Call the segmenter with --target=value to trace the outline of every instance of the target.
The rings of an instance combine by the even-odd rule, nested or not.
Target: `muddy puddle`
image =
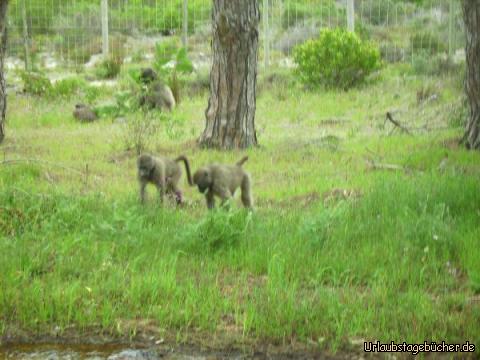
[[[202,360],[225,359],[244,359],[244,356],[229,354],[197,354],[188,352],[179,352],[175,350],[141,349],[126,349],[125,346],[113,345],[16,345],[0,346],[0,360],[69,360],[155,360],[159,359],[174,360]]]

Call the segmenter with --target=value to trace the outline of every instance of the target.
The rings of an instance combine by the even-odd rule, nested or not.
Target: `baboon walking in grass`
[[[253,208],[253,200],[251,190],[251,180],[250,175],[241,167],[248,159],[247,155],[234,165],[212,164],[199,169],[194,173],[193,181],[197,186],[200,192],[205,194],[208,209],[215,208],[215,196],[219,197],[223,204],[232,198],[237,188],[241,187],[241,199],[245,208]]]

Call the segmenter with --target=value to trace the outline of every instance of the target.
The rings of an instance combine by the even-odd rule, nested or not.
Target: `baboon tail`
[[[248,156],[244,156],[243,158],[239,160],[236,164],[237,166],[241,166],[248,160]]]
[[[182,156],[178,156],[175,160],[175,162],[183,161],[184,162],[187,176],[187,179],[190,186],[194,186],[194,185],[191,174],[189,162],[185,155],[180,155]]]

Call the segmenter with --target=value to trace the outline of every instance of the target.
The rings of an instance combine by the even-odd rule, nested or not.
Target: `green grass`
[[[39,159],[43,162],[21,162],[0,166],[0,289],[0,328],[4,334],[20,332],[43,334],[75,328],[78,333],[88,333],[94,327],[121,337],[142,331],[145,321],[182,341],[192,341],[200,333],[205,343],[222,337],[233,343],[256,341],[285,345],[297,340],[312,347],[345,348],[352,338],[405,342],[439,341],[480,343],[480,307],[477,300],[480,292],[480,195],[479,191],[480,155],[455,146],[452,140],[461,136],[461,129],[447,126],[462,90],[456,78],[430,79],[410,78],[397,68],[386,68],[377,80],[349,92],[302,92],[297,85],[262,85],[257,104],[257,128],[261,147],[246,152],[251,156],[246,166],[254,179],[255,213],[239,210],[206,212],[202,195],[182,182],[189,205],[179,210],[170,205],[162,209],[154,200],[153,188],[146,206],[138,205],[134,153],[124,150],[121,125],[106,119],[94,124],[76,124],[71,116],[72,101],[51,102],[18,96],[10,97],[6,143],[2,147],[5,159]],[[172,156],[184,152],[191,160],[194,169],[210,161],[233,162],[244,153],[199,150],[194,142],[204,126],[205,94],[182,102],[176,114],[186,120],[181,125],[181,137],[170,139],[164,126],[151,151]],[[412,127],[429,123],[447,127],[410,136],[396,133],[388,137],[390,129],[384,122],[384,112],[397,109],[396,118]],[[426,81],[435,83],[440,100],[417,106],[415,93]],[[406,171],[370,170],[365,162],[369,157],[380,163],[401,165]],[[322,200],[335,189],[350,189],[356,196],[346,199]],[[447,167],[440,171],[439,164],[448,155]]]

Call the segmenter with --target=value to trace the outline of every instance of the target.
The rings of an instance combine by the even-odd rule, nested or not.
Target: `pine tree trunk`
[[[6,86],[4,74],[4,59],[6,55],[7,35],[7,14],[8,0],[0,0],[0,145],[5,137],[5,119],[7,102],[6,101]]]
[[[480,1],[476,0],[463,0],[463,11],[466,34],[466,75],[465,88],[470,108],[470,115],[467,124],[466,132],[464,138],[467,148],[472,149],[480,149]]]
[[[245,148],[257,145],[255,126],[257,66],[258,48],[258,26],[260,18],[258,0],[213,0],[212,24],[213,28],[213,62],[210,77],[210,97],[206,111],[206,127],[200,139],[200,144],[207,147],[224,149]]]

